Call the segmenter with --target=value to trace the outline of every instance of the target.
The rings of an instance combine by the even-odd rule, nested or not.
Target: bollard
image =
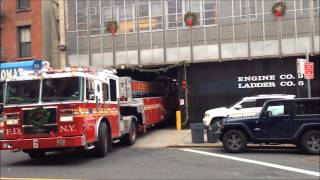
[[[181,112],[180,111],[176,111],[176,128],[177,130],[181,130]]]

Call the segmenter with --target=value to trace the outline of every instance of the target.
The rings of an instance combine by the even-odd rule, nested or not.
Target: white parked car
[[[211,109],[206,111],[203,119],[203,123],[208,127],[210,126],[214,128],[218,126],[222,119],[228,116],[229,117],[239,117],[252,116],[256,116],[260,111],[265,101],[273,99],[291,99],[295,98],[295,95],[279,94],[264,94],[266,95],[261,95],[246,97],[243,98],[239,101],[232,105],[228,107],[223,107]]]

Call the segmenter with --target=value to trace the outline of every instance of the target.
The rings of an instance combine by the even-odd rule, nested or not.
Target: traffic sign
[[[312,62],[306,62],[304,65],[304,73],[305,71],[304,75],[305,79],[314,79],[314,63]]]

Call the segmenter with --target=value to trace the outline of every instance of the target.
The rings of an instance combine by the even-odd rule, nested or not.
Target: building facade
[[[285,15],[279,18],[274,16],[271,11],[272,5],[277,1],[271,0],[118,0],[114,1],[96,0],[75,0],[65,2],[67,50],[67,60],[72,65],[108,66],[129,65],[153,65],[172,64],[180,61],[195,62],[203,62],[246,59],[255,59],[263,57],[284,57],[304,54],[307,50],[311,54],[319,54],[319,0],[286,0],[287,9]],[[198,23],[191,29],[184,24],[184,14],[189,11],[195,12],[198,17]],[[117,20],[119,28],[115,36],[106,31],[106,23],[111,20]]]
[[[284,16],[278,17],[272,13],[272,6],[279,1],[273,0],[112,0],[74,0],[64,2],[66,60],[67,64],[73,66],[113,67],[136,68],[164,66],[177,68],[179,108],[182,112],[185,120],[191,122],[197,122],[201,121],[204,111],[211,108],[229,105],[242,97],[257,94],[282,93],[295,94],[299,97],[307,97],[307,81],[297,73],[296,64],[297,58],[305,58],[307,52],[309,60],[315,63],[315,79],[311,81],[311,96],[319,96],[320,82],[319,78],[320,30],[320,0],[283,0],[287,7]],[[184,14],[190,11],[197,15],[197,23],[190,29],[184,22]],[[112,20],[117,21],[118,31],[113,35],[106,30],[106,24]],[[182,86],[187,86],[186,90]]]
[[[34,59],[44,60],[51,62],[52,66],[57,67],[61,66],[58,48],[59,40],[59,20],[57,12],[58,10],[58,2],[54,0],[47,0],[43,1],[39,0],[1,0],[0,23],[0,62],[20,61]]]

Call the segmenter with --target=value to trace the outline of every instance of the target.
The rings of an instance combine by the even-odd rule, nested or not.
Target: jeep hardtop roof
[[[289,94],[259,94],[261,95],[257,95],[245,97],[243,99],[258,99],[273,98],[295,98],[295,95]]]

